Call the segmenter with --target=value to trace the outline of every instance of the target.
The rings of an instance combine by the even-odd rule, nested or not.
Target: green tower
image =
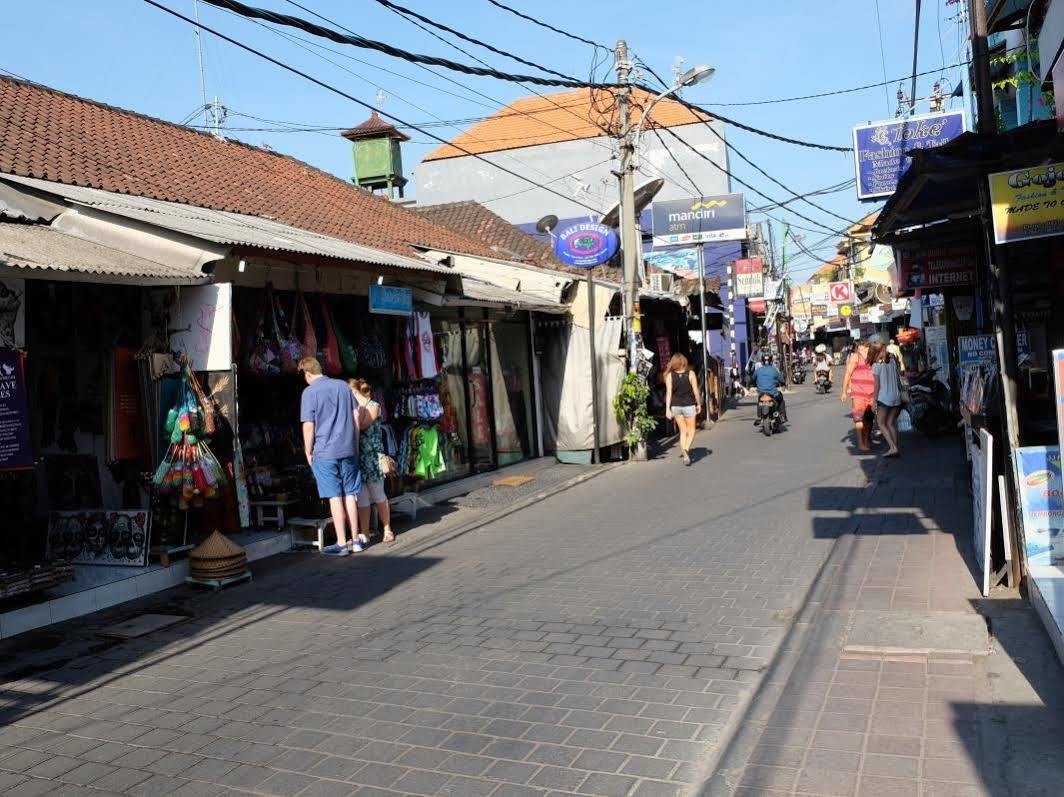
[[[342,136],[353,143],[354,171],[353,183],[372,192],[384,190],[389,199],[394,199],[396,191],[401,199],[407,179],[403,177],[401,154],[401,142],[408,141],[409,137],[384,120],[374,111],[369,119],[356,126],[341,132]]]

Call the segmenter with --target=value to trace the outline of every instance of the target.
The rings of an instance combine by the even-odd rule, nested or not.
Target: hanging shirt
[[[446,470],[445,463],[441,449],[438,430],[432,427],[421,430],[414,473],[420,478],[430,480],[434,479]]]
[[[438,374],[435,344],[428,312],[420,312],[416,314],[415,328],[418,345],[420,373],[422,379],[428,379],[435,378]]]

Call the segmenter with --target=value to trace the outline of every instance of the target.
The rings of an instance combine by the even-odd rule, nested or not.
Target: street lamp
[[[640,143],[644,125],[649,116],[652,109],[659,101],[674,94],[680,90],[709,80],[715,75],[715,67],[703,64],[688,70],[678,77],[674,86],[659,94],[654,98],[644,111],[638,125],[635,140],[635,145],[637,149]]]

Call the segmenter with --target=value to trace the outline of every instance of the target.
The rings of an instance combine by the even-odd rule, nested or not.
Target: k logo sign
[[[852,304],[854,297],[854,293],[852,283],[846,281],[844,282],[834,282],[829,284],[829,301],[836,304]]]

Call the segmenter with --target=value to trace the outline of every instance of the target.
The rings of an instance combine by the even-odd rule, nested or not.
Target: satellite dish
[[[665,182],[664,178],[656,178],[636,188],[634,192],[635,206],[635,211],[637,215],[650,204]],[[612,206],[608,212],[601,217],[600,223],[613,227],[619,227],[619,203]]]
[[[543,234],[548,234],[556,227],[559,222],[557,215],[546,215],[539,220],[536,224],[536,230]]]

